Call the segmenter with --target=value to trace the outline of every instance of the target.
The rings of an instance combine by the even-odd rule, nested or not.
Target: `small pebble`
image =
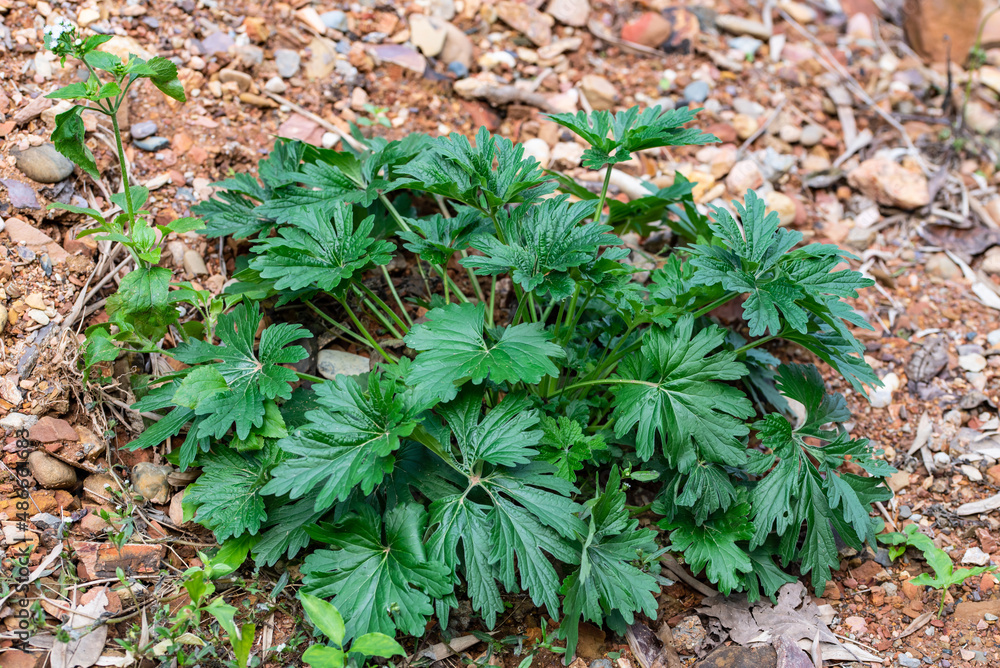
[[[321,141],[323,148],[330,149],[337,145],[339,140],[339,136],[331,132],[325,132],[322,137]]]
[[[900,505],[898,511],[898,515],[900,519],[909,519],[912,514],[911,508],[907,505]]]
[[[26,314],[33,320],[39,324],[44,326],[49,324],[50,319],[46,313],[40,310],[36,309],[29,309]]]
[[[683,92],[683,100],[690,103],[697,103],[704,102],[707,98],[709,94],[709,86],[707,82],[700,80],[691,83],[686,86]]]
[[[168,138],[157,136],[153,136],[138,140],[132,142],[139,148],[148,152],[155,152],[167,147],[170,142]]]
[[[468,67],[463,63],[459,61],[453,61],[447,67],[448,71],[454,74],[459,78],[466,78],[469,73]]]
[[[155,134],[158,128],[157,124],[152,121],[143,121],[131,125],[130,129],[130,133],[133,139],[136,140],[144,139]]]
[[[986,367],[987,361],[983,355],[976,353],[971,353],[973,354],[961,355],[958,360],[960,365],[964,370],[972,372],[980,372]]]

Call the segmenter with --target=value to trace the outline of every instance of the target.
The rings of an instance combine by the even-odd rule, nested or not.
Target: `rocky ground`
[[[8,477],[26,458],[15,431],[26,428],[42,448],[27,457],[33,518],[26,529],[14,521],[14,480],[0,479],[5,574],[12,554],[30,547],[36,636],[28,646],[16,645],[6,577],[0,595],[0,666],[43,666],[56,628],[72,607],[114,581],[118,565],[148,587],[130,599],[109,590],[107,663],[123,653],[114,649],[152,599],[177,601],[168,574],[181,572],[211,540],[181,516],[178,492],[190,481],[152,453],[119,450],[142,422],[128,410],[128,387],[87,388],[74,364],[82,329],[104,318],[103,301],[121,278],[122,262],[99,243],[75,238],[82,221],[44,208],[51,200],[103,207],[117,186],[109,128],[86,116],[89,141],[107,180],[93,183],[45,143],[62,106],[41,96],[78,76],[41,49],[42,28],[64,18],[115,38],[106,46],[115,53],[160,54],[177,62],[190,101],[182,107],[139,85],[121,114],[133,176],[152,190],[150,206],[159,224],[187,214],[191,205],[212,195],[211,182],[252,169],[278,135],[336,147],[352,122],[375,134],[397,139],[411,132],[472,134],[480,125],[521,142],[541,163],[584,179],[595,178],[579,167],[583,147],[541,113],[653,105],[703,107],[700,122],[723,142],[706,148],[650,151],[622,164],[613,185],[615,197],[633,197],[642,179],[664,187],[679,173],[696,182],[698,203],[720,203],[753,187],[783,219],[813,240],[838,243],[859,255],[858,267],[879,282],[856,303],[875,329],[859,333],[885,386],[867,400],[841,385],[856,415],[854,432],[876,441],[899,471],[890,482],[897,495],[882,511],[890,527],[916,523],[961,565],[1000,564],[1000,396],[1000,199],[997,195],[1000,124],[1000,22],[987,21],[975,62],[963,61],[975,41],[980,1],[906,2],[855,0],[756,2],[721,0],[639,2],[424,0],[405,3],[165,1],[116,3],[0,0],[0,424],[8,431],[2,468]],[[1000,666],[998,576],[982,574],[947,592],[944,616],[936,617],[938,594],[908,582],[928,566],[911,554],[895,563],[879,548],[860,555],[844,551],[841,569],[816,604],[830,630],[895,666]],[[663,590],[661,609],[684,665],[775,665],[775,652],[704,656],[721,639],[713,617],[697,610],[707,588],[679,583]],[[236,599],[261,615],[254,652],[270,665],[295,664],[295,609],[256,586],[235,584]],[[219,293],[232,273],[236,242],[215,245],[192,233],[167,240],[166,262],[179,276]],[[585,625],[576,668],[646,665],[640,646]],[[525,601],[516,601],[501,631],[541,640],[541,620]],[[146,501],[110,528],[99,512],[126,509],[127,493],[109,495],[105,487],[138,491]],[[467,635],[463,657],[485,658],[485,644]],[[433,645],[428,655],[457,666],[460,659]],[[129,532],[122,554],[110,551],[108,538]],[[127,376],[132,360],[116,362],[115,377]],[[514,667],[522,659],[507,651],[498,662]],[[539,663],[558,660],[542,651]]]

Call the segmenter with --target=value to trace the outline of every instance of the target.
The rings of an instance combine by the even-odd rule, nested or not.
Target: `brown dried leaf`
[[[108,633],[107,627],[100,623],[100,616],[105,612],[108,601],[106,594],[107,588],[103,587],[98,595],[87,604],[75,606],[64,627],[70,634],[72,639],[67,643],[55,640],[50,658],[51,668],[89,668],[95,664],[101,656]]]

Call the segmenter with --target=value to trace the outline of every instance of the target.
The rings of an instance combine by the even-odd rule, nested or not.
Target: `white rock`
[[[807,125],[802,131],[799,141],[803,146],[811,147],[822,141],[824,134],[822,127],[815,125]]]
[[[0,426],[9,431],[15,431],[29,428],[39,421],[39,417],[35,415],[28,415],[16,412],[12,412],[0,419]]]
[[[276,76],[269,79],[265,84],[265,90],[279,95],[285,92],[288,87],[280,77]]]
[[[370,359],[343,351],[326,349],[319,352],[317,359],[317,369],[322,376],[329,379],[333,379],[339,375],[354,376],[366,373],[370,370]]]
[[[995,329],[988,333],[987,338],[988,343],[992,346],[1000,345],[1000,329]]]
[[[323,148],[329,149],[333,148],[337,144],[339,140],[339,136],[334,133],[330,132],[325,132],[322,137],[321,141]]]
[[[26,314],[33,320],[39,324],[44,326],[49,324],[50,320],[49,316],[45,312],[38,309],[29,309]]]
[[[967,548],[964,554],[961,563],[964,565],[986,566],[990,561],[990,555],[984,552],[978,547]]]
[[[958,360],[960,365],[964,370],[972,372],[980,372],[986,367],[987,361],[983,355],[975,353],[965,355],[961,355]]]
[[[977,468],[968,464],[964,464],[960,466],[961,471],[965,474],[968,479],[973,482],[978,482],[984,480],[981,471]]]
[[[878,388],[870,393],[869,397],[871,406],[875,408],[885,408],[892,402],[892,392],[884,388]]]
[[[547,168],[551,159],[551,151],[546,141],[540,138],[532,138],[523,143],[525,158],[531,157],[536,159],[542,168]]]
[[[553,167],[564,169],[576,167],[580,165],[582,160],[582,156],[585,150],[581,144],[574,142],[560,142],[553,147],[551,154],[551,163]]]
[[[448,34],[443,21],[420,14],[412,14],[409,21],[410,27],[410,40],[412,44],[428,57],[436,57],[443,49]]]
[[[891,392],[895,392],[900,386],[900,380],[897,374],[892,371],[882,378],[883,386]]]

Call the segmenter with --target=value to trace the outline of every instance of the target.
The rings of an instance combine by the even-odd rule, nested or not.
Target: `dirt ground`
[[[723,141],[719,147],[652,150],[621,166],[627,175],[663,186],[679,172],[697,182],[696,197],[702,205],[759,187],[784,220],[813,240],[840,244],[858,255],[857,267],[879,282],[855,303],[875,330],[857,332],[885,386],[868,400],[834,377],[831,387],[846,394],[855,417],[851,432],[876,442],[899,472],[889,481],[896,495],[881,511],[889,528],[916,523],[960,564],[1000,564],[1000,502],[978,513],[962,507],[1000,494],[1000,249],[997,102],[1000,50],[984,49],[982,67],[934,63],[913,53],[889,4],[842,0],[840,13],[821,3],[781,3],[756,47],[719,17],[763,18],[757,5],[739,0],[631,3],[595,1],[581,26],[531,17],[524,26],[498,17],[498,3],[474,0],[375,4],[239,3],[220,0],[136,3],[0,1],[0,275],[0,303],[6,323],[0,334],[0,422],[7,430],[3,468],[13,472],[25,458],[16,431],[34,416],[57,418],[77,431],[77,441],[54,439],[46,449],[74,466],[79,480],[109,469],[124,480],[139,461],[161,463],[160,453],[121,451],[138,427],[124,383],[99,391],[84,386],[75,361],[83,329],[104,319],[103,302],[120,279],[119,259],[94,242],[76,240],[80,217],[45,210],[47,201],[82,201],[101,209],[118,185],[107,128],[90,121],[88,137],[106,179],[97,184],[79,172],[48,186],[29,179],[17,165],[16,154],[48,140],[55,108],[40,96],[76,77],[40,49],[42,28],[66,17],[115,35],[118,48],[176,59],[190,100],[182,105],[166,100],[147,84],[136,87],[119,121],[125,128],[152,122],[163,146],[143,151],[130,136],[127,149],[134,179],[152,189],[149,207],[159,224],[175,219],[212,194],[211,183],[254,168],[279,135],[332,145],[351,122],[365,122],[364,132],[395,140],[413,132],[474,134],[480,125],[522,143],[530,139],[555,169],[593,180],[573,162],[573,139],[541,115],[547,110],[687,103],[705,107],[699,122]],[[874,545],[868,553],[843,550],[840,570],[816,604],[832,606],[831,630],[884,658],[884,666],[1000,667],[1000,588],[988,572],[948,591],[942,617],[935,616],[940,594],[907,582],[928,567],[912,553],[894,562]],[[6,569],[17,550],[33,545],[30,568],[62,549],[33,592],[42,608],[37,631],[51,638],[74,595],[97,580],[78,555],[108,539],[98,500],[79,487],[33,490],[34,511],[75,519],[65,532],[40,522],[19,533],[11,511],[17,483],[0,479]],[[167,563],[167,576],[149,572],[143,597],[119,602],[107,643],[132,633],[146,600],[179,606],[176,576],[212,544],[209,533],[181,520],[168,500],[137,510],[132,542]],[[233,580],[231,599],[269,630],[254,649],[267,665],[296,665],[300,615],[285,590],[275,593],[278,571]],[[189,233],[168,239],[165,263],[181,277],[218,293],[232,275],[240,241],[216,244]],[[641,665],[624,638],[585,625],[579,657],[593,668]],[[448,33],[457,59],[425,58],[409,45],[429,38],[412,25],[415,13],[445,17],[465,38]],[[515,600],[494,638],[522,635],[528,648],[542,638],[542,620],[527,600]],[[704,594],[678,582],[661,592],[660,618],[675,628],[694,613]],[[44,640],[28,655],[17,652],[8,608],[0,641],[0,666],[43,666]],[[649,38],[641,23],[648,12],[674,21],[663,46],[621,41]],[[883,158],[906,171],[901,182],[882,183],[863,165]],[[491,89],[484,99],[463,98],[465,73]],[[507,643],[493,665],[517,666],[521,659]],[[543,22],[552,34],[549,50],[528,38]],[[486,659],[487,644],[479,642],[462,652],[467,659]],[[807,361],[803,352],[775,346],[779,357]],[[535,665],[554,665],[562,658],[542,651]],[[126,377],[133,359],[116,362],[115,377]],[[440,639],[441,629],[430,630],[418,651]],[[175,474],[172,493],[191,481]],[[686,666],[703,657],[681,653]]]

